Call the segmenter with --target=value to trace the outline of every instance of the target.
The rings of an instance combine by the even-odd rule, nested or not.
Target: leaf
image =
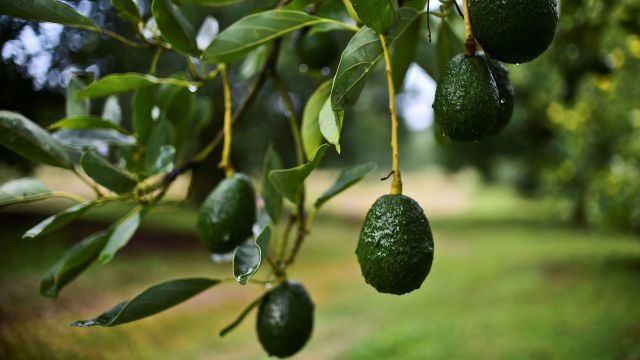
[[[62,119],[49,126],[49,129],[55,130],[58,129],[112,129],[126,135],[130,134],[129,131],[108,120],[96,116],[88,115],[84,115],[80,116],[73,116]]]
[[[463,41],[455,33],[446,19],[442,19],[436,40],[436,46],[435,50],[437,55],[437,62],[438,72],[436,80],[439,79],[439,75],[444,69],[450,60],[456,55],[464,51]]]
[[[378,0],[374,1],[368,0],[350,0],[352,6],[361,22],[374,30],[379,34],[384,34],[399,20],[398,7],[398,0]]]
[[[101,118],[112,122],[117,125],[120,125],[122,121],[122,110],[120,106],[119,101],[117,96],[111,95],[105,100],[102,113]]]
[[[142,87],[135,91],[132,98],[132,118],[133,128],[139,143],[145,145],[153,124],[152,112],[154,104],[155,90],[153,87]]]
[[[356,103],[370,73],[383,56],[383,50],[377,34],[371,28],[363,27],[350,41],[343,53],[334,79],[331,96],[332,105],[333,111],[341,111],[345,110],[350,106]],[[412,23],[420,17],[420,13],[410,8],[402,8],[400,11],[400,20],[391,31],[389,35],[390,46],[393,46],[396,40],[406,32],[410,27]]]
[[[204,60],[208,62],[217,63],[227,63],[236,60],[251,50],[261,45],[299,29],[328,21],[327,20],[313,16],[301,11],[278,9],[253,14],[240,19],[223,31],[213,40],[204,53]]]
[[[5,111],[0,111],[0,144],[6,147],[21,156],[29,160],[36,162],[69,169],[73,169],[73,164],[65,149],[47,132],[35,123],[21,115],[17,113]]]
[[[107,232],[101,231],[86,238],[73,246],[65,252],[55,265],[53,265],[41,281],[40,286],[40,293],[44,296],[52,298],[56,298],[62,288],[72,281],[92,264],[105,244],[107,236]]]
[[[0,207],[17,204],[19,203],[42,199],[51,195],[51,191],[43,184],[40,181],[28,178],[24,178],[22,179],[12,180],[0,186]]]
[[[95,181],[106,188],[117,193],[125,193],[134,189],[137,183],[135,179],[120,169],[116,167],[97,154],[92,150],[88,150],[82,157],[80,163],[85,173]]]
[[[136,25],[142,21],[139,10],[136,4],[133,0],[112,0],[112,4],[117,11],[120,16],[130,22]]]
[[[160,147],[159,152],[154,164],[149,170],[149,174],[151,175],[159,173],[168,173],[174,169],[174,163],[176,155],[176,150],[174,146],[170,145],[164,145]]]
[[[205,6],[210,6],[214,7],[219,6],[224,6],[234,4],[245,0],[179,0],[183,3],[193,4]]]
[[[142,213],[145,208],[138,206],[135,208],[113,225],[109,232],[107,243],[102,250],[99,255],[98,261],[103,264],[110,262],[117,251],[126,245],[132,237],[140,225]]]
[[[418,42],[420,39],[421,19],[420,18],[411,23],[405,32],[395,40],[394,44],[391,49],[392,69],[395,90],[401,90],[404,82],[405,77],[410,65],[414,60],[416,54]]]
[[[246,243],[236,248],[233,262],[234,272],[234,276],[241,285],[246,285],[250,279],[259,269],[267,254],[270,239],[272,231],[270,226],[266,226],[257,237],[254,243]]]
[[[422,29],[421,32],[420,39],[418,42],[416,54],[415,59],[416,63],[426,71],[432,79],[438,79],[439,74],[438,71],[437,57],[436,48],[435,44],[429,41],[426,29]]]
[[[282,169],[283,167],[282,161],[271,145],[270,145],[267,150],[263,164],[262,191],[262,197],[264,201],[266,210],[272,222],[277,223],[279,220],[282,210],[282,196],[275,188],[269,177],[269,173],[273,170]]]
[[[313,160],[305,164],[293,168],[280,170],[274,170],[269,173],[269,177],[275,189],[286,198],[295,204],[299,202],[303,184],[306,179],[310,174],[317,167],[324,156],[330,145],[324,144],[318,148],[318,149]]]
[[[317,208],[319,208],[332,198],[358,182],[375,170],[377,166],[375,163],[367,163],[365,164],[357,165],[347,168],[342,171],[333,185],[321,196],[317,199],[314,205]]]
[[[73,73],[69,80],[66,91],[66,117],[89,115],[90,104],[88,99],[82,99],[77,96],[77,92],[84,88],[86,86],[85,82],[81,78],[81,77]]]
[[[322,108],[329,98],[331,90],[332,82],[330,81],[326,81],[316,89],[307,102],[304,110],[301,130],[301,134],[303,145],[307,158],[313,158],[317,149],[322,143],[322,134],[320,131],[319,115]]]
[[[55,215],[49,217],[39,223],[27,231],[23,236],[24,239],[31,239],[48,234],[70,223],[80,216],[87,212],[91,208],[97,204],[92,201],[84,203],[78,204],[67,209]]]
[[[160,79],[156,78],[152,76],[139,73],[121,73],[108,75],[92,83],[84,89],[78,92],[78,97],[101,97],[120,93],[141,88],[155,84],[160,83]]]
[[[319,116],[319,126],[322,136],[331,144],[335,145],[337,151],[339,154],[341,150],[339,143],[344,117],[344,111],[333,111],[331,104],[331,100],[328,98],[321,110]]]
[[[255,307],[261,304],[265,296],[268,292],[256,299],[245,308],[233,322],[220,331],[219,336],[223,337],[237,327]]]
[[[72,323],[71,326],[78,327],[86,327],[97,326],[110,327],[142,319],[156,314],[181,303],[220,283],[219,280],[203,278],[188,278],[168,281],[153,286],[147,289],[132,299],[118,304],[109,310],[94,318],[89,320],[79,320]]]
[[[66,147],[72,148],[82,152],[88,149],[104,148],[106,146],[127,147],[136,146],[136,140],[133,136],[124,135],[113,130],[107,129],[62,129],[52,135],[54,138]]]
[[[0,14],[41,22],[51,22],[71,26],[95,30],[97,27],[91,20],[78,13],[70,6],[60,1],[54,0],[2,0],[0,3]]]
[[[172,123],[164,119],[158,122],[158,123],[151,132],[148,143],[145,164],[148,169],[153,167],[160,154],[162,147],[168,145],[172,145],[175,137],[175,133]]]
[[[181,52],[186,54],[197,55],[200,53],[195,40],[195,32],[193,27],[176,6],[169,0],[153,0],[152,7],[152,13],[163,38],[172,45],[172,47]]]

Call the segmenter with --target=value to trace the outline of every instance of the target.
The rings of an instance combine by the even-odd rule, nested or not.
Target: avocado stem
[[[230,83],[226,64],[220,64],[219,66],[223,81],[224,103],[225,112],[224,113],[224,142],[223,146],[222,159],[218,166],[224,170],[226,176],[228,177],[232,176],[235,172],[231,163],[230,157],[232,138],[232,105]]]
[[[396,109],[395,94],[395,88],[393,79],[392,64],[388,43],[388,42],[384,35],[379,35],[380,40],[383,50],[385,61],[385,67],[387,76],[389,99],[389,109],[391,116],[391,137],[392,159],[393,176],[390,193],[393,195],[397,195],[402,194],[402,186],[401,175],[399,167],[398,133],[398,123],[399,123]]]
[[[473,56],[476,51],[476,42],[474,37],[470,19],[469,10],[468,0],[463,0],[465,31],[465,33],[464,56]]]

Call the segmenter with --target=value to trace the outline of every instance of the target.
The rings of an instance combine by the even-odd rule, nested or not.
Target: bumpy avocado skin
[[[255,192],[249,176],[237,173],[220,182],[204,201],[200,211],[197,228],[200,240],[210,252],[218,254],[228,253],[252,235],[252,227],[255,222],[256,211],[255,202]]]
[[[458,54],[448,63],[438,83],[433,106],[435,111],[436,121],[443,131],[450,139],[458,141],[474,141],[485,137],[495,125],[501,111],[499,92],[495,81],[485,60],[479,56],[466,56],[462,54]]]
[[[301,61],[305,64],[312,68],[320,69],[326,66],[330,66],[333,61],[338,57],[340,50],[337,45],[337,43],[333,36],[330,32],[320,32],[316,33],[307,33],[300,36],[296,42],[296,49]]]
[[[481,44],[484,50],[494,59],[509,63],[523,63],[533,60],[545,51],[553,40],[559,20],[557,0],[469,0],[469,6],[471,23],[475,37]]]
[[[310,337],[313,329],[313,317],[314,305],[306,290],[300,283],[293,281],[285,281],[268,293],[259,308],[256,326],[259,340],[266,352],[271,356],[276,356],[282,358],[290,356],[302,349]]]
[[[514,106],[514,89],[510,80],[510,74],[506,65],[501,62],[493,60],[488,60],[485,56],[485,60],[488,61],[493,76],[496,82],[500,97],[500,112],[496,121],[496,122],[491,130],[490,134],[495,135],[502,131],[509,123],[512,117]]]
[[[418,203],[409,197],[402,195],[384,195],[377,200],[368,212],[360,233],[356,253],[365,281],[374,287],[378,292],[400,295],[407,293],[419,288],[429,273],[432,265],[434,253],[434,243],[429,223],[422,209]]]

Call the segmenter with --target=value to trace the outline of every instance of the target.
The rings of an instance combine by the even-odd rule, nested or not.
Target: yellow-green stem
[[[361,22],[350,1],[351,0],[342,0],[343,3],[347,11],[351,18],[355,20],[358,24],[359,23]]]
[[[159,47],[156,50],[152,59],[149,71],[149,74],[154,75],[156,75],[155,74],[157,70],[157,66],[161,53],[163,50],[163,48]]]
[[[221,162],[219,163],[219,167],[224,170],[227,177],[232,176],[235,172],[230,160],[232,137],[232,108],[231,89],[226,64],[222,64],[219,66],[223,81],[224,105],[225,110],[224,117],[224,142]]]
[[[465,37],[464,52],[465,56],[471,56],[475,54],[476,48],[476,44],[472,29],[469,12],[468,0],[463,0],[464,21],[465,25]]]
[[[401,175],[399,166],[398,133],[398,127],[399,123],[397,114],[395,98],[395,88],[393,79],[392,64],[388,43],[383,34],[379,36],[385,60],[385,67],[387,76],[389,99],[389,109],[391,117],[391,137],[392,159],[392,165],[393,175],[390,193],[394,195],[402,194],[402,186]]]

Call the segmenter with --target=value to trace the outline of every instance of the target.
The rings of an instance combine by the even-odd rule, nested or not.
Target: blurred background
[[[389,126],[385,80],[380,66],[344,123],[341,156],[332,152],[311,179],[309,198],[314,199],[329,186],[343,166],[370,161],[378,162],[378,171],[333,201],[322,212],[291,276],[304,282],[317,305],[314,335],[299,359],[436,359],[469,358],[640,359],[640,28],[640,0],[577,0],[561,2],[560,25],[551,49],[531,63],[509,66],[516,94],[514,119],[503,133],[476,143],[450,143],[434,130],[432,104],[437,76],[431,64],[438,61],[434,44],[428,42],[425,20],[416,63],[410,66],[399,101],[401,116],[401,161],[405,191],[422,205],[432,224],[437,252],[432,273],[420,290],[401,297],[378,294],[362,280],[354,253],[360,226],[369,206],[390,186],[378,180],[390,171]],[[70,321],[90,317],[162,280],[186,276],[230,276],[230,264],[213,264],[194,235],[198,203],[215,184],[217,153],[208,162],[177,182],[168,198],[182,200],[190,187],[192,196],[183,208],[150,216],[130,244],[108,267],[94,266],[53,301],[38,295],[39,278],[71,244],[115,221],[125,210],[116,204],[93,210],[74,226],[37,240],[21,240],[21,234],[40,220],[70,205],[61,200],[0,209],[0,357],[15,359],[114,359],[203,358],[242,359],[265,358],[256,338],[252,316],[223,340],[218,334],[261,290],[227,283],[154,318],[115,328],[70,329]],[[65,90],[71,74],[81,72],[89,78],[130,71],[146,72],[153,53],[125,47],[96,33],[0,16],[0,108],[19,112],[45,126],[65,117]],[[282,101],[270,83],[236,128],[233,154],[236,167],[258,179],[266,146],[272,143],[290,167],[296,158]],[[340,52],[349,40],[347,33],[331,32],[331,41],[320,49],[332,65],[316,70],[295,52],[297,33],[285,40],[279,68],[299,113],[315,87],[332,77]],[[247,0],[225,7],[204,8],[181,4],[181,8],[200,29],[197,43],[206,45],[214,35],[248,12],[273,5],[271,0]],[[196,92],[182,89],[167,111],[199,113],[203,120],[202,145],[222,124],[222,94],[217,81]],[[32,165],[0,147],[0,182],[28,175],[39,179],[52,188],[91,196],[91,190],[65,172]],[[77,10],[100,25],[126,35],[134,34],[129,24],[119,20],[109,0],[69,0]],[[128,126],[131,116],[131,94],[91,101],[93,112]],[[245,92],[257,60],[252,57],[231,69],[235,100]],[[183,57],[162,54],[158,69],[159,77],[188,71]],[[461,38],[462,20],[453,13],[448,20],[456,36]],[[434,41],[439,35],[438,18],[431,22]],[[148,0],[138,1],[143,13],[149,11]],[[462,52],[462,39],[450,46]]]

